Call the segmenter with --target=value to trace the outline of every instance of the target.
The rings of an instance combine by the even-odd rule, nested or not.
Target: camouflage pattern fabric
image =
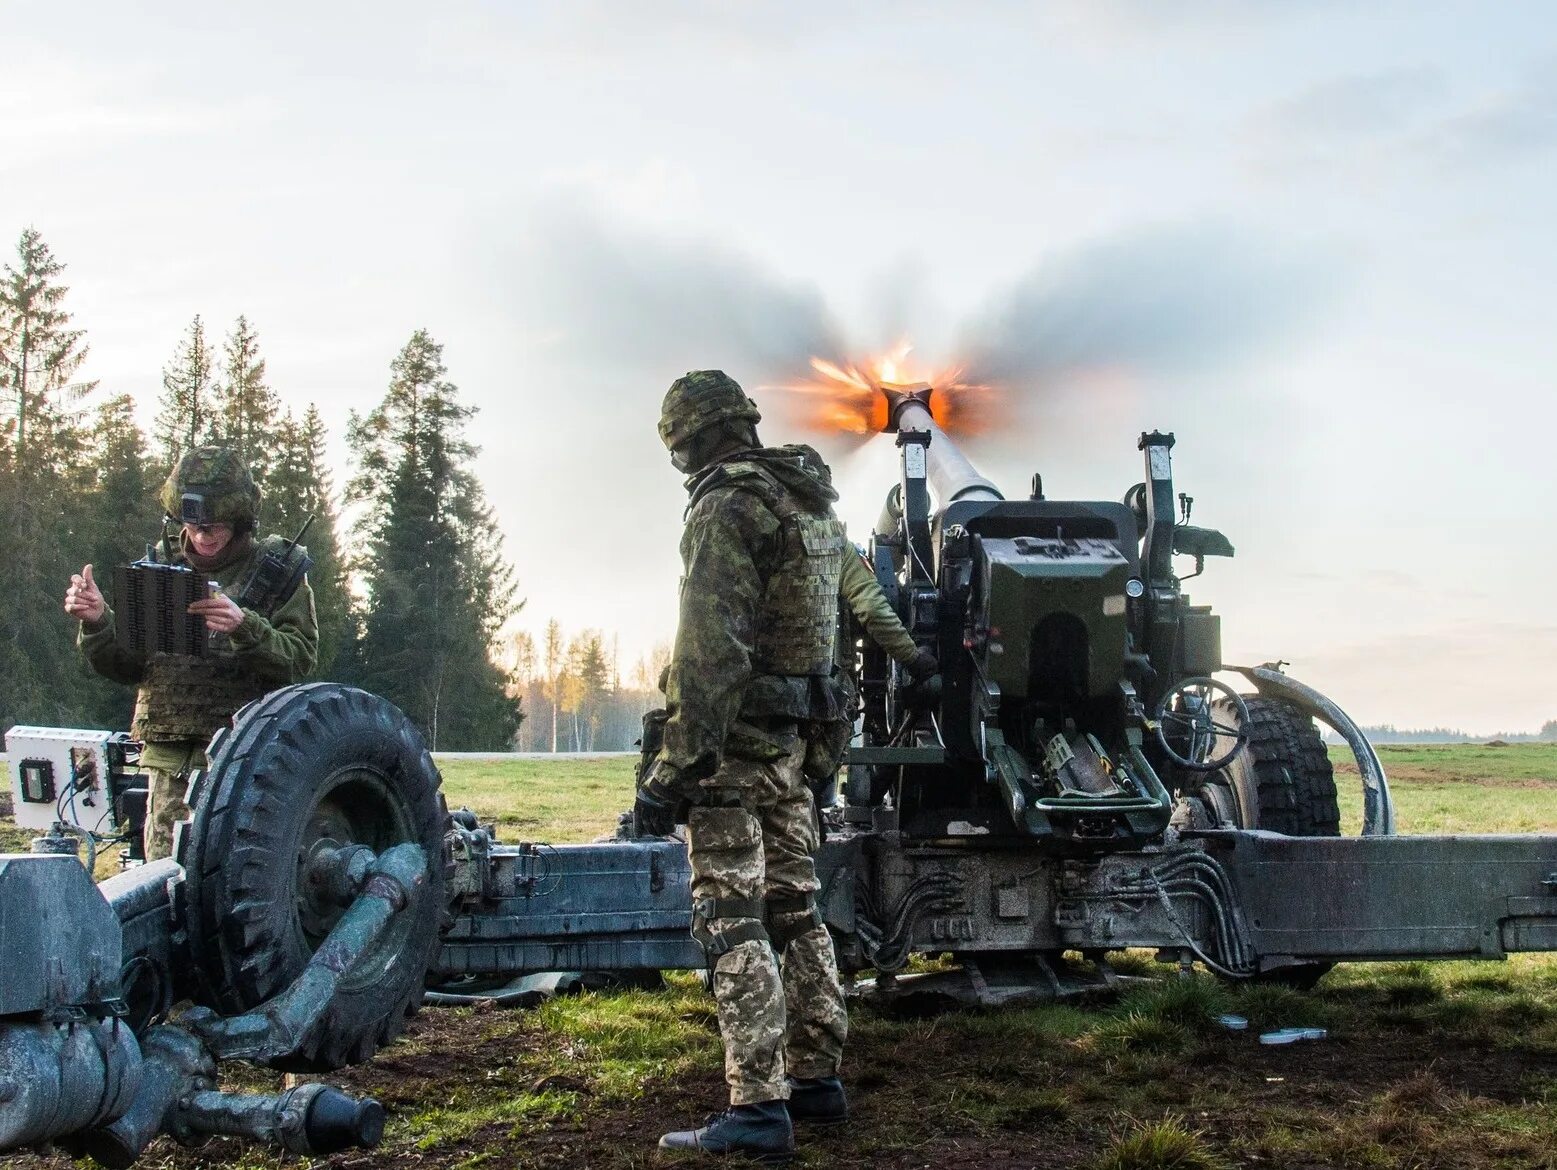
[[[172,856],[173,837],[175,826],[190,815],[186,800],[189,777],[194,770],[205,766],[206,758],[202,748],[188,745],[162,744],[144,751],[140,767],[148,778],[148,801],[142,837],[145,859],[151,861]]]
[[[691,497],[681,547],[684,567],[677,634],[668,676],[664,763],[696,781],[717,769],[725,740],[737,718],[823,720],[839,717],[842,697],[829,679],[844,540],[842,529],[830,511],[837,494],[804,468],[797,456],[780,451],[752,450],[705,470],[687,481]],[[763,632],[777,623],[786,629],[781,652]]]
[[[759,616],[753,668],[767,674],[830,676],[834,663],[839,585],[847,544],[844,527],[834,516],[804,513],[787,493],[772,505],[783,524],[784,548],[782,559],[768,579]]]
[[[131,736],[143,742],[206,742],[240,707],[274,689],[272,685],[252,672],[231,648],[224,653],[206,658],[156,653],[146,664],[131,723]]]
[[[787,1029],[785,1059],[787,1073],[801,1080],[838,1075],[848,1031],[848,1018],[832,938],[825,926],[818,926],[793,940],[784,952],[781,968],[785,996]]]
[[[760,411],[735,380],[719,370],[692,371],[673,382],[663,401],[658,429],[662,441],[671,448],[685,444],[699,431],[717,423],[732,420],[746,421],[754,425],[761,420]]]
[[[201,497],[206,514],[200,518],[202,523],[224,523],[253,526],[258,520],[261,497],[247,467],[237,453],[228,448],[217,446],[200,446],[187,452],[162,487],[159,498],[166,514],[176,520],[181,520],[182,502],[185,493]]]
[[[830,937],[824,927],[817,927],[791,941],[780,961],[767,941],[742,940],[716,958],[713,985],[726,1057],[726,1077],[733,1106],[788,1097],[785,1074],[810,1077],[837,1073],[847,1032],[847,1015]],[[688,815],[687,833],[694,905],[709,899],[762,903],[771,898],[809,896],[818,888],[813,859],[821,839],[812,798],[801,771],[806,748],[800,735],[785,736],[780,758],[754,761],[729,752],[718,772],[702,784],[711,793],[739,800],[735,807],[695,806]],[[702,924],[715,936],[751,919],[715,918]]]

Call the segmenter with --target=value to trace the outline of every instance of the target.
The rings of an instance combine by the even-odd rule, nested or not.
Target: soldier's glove
[[[933,653],[927,649],[921,648],[915,654],[905,665],[905,669],[914,683],[922,683],[939,673],[940,667],[938,661]]]
[[[688,800],[681,794],[677,769],[657,760],[651,767],[637,789],[634,810],[635,830],[639,836],[667,837],[672,834],[677,823],[685,821]]]

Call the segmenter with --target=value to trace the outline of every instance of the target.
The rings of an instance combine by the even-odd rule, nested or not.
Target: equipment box
[[[127,758],[138,752],[140,745],[120,732],[16,726],[4,736],[12,792],[14,821],[19,827],[47,830],[57,819],[100,834],[115,834],[119,828],[113,801],[116,778],[122,776]]]

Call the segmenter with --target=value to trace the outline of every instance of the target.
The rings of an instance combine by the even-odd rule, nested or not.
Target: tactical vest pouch
[[[266,684],[250,676],[232,656],[197,657],[159,654],[148,661],[132,720],[132,735],[143,742],[190,741],[204,745],[241,707],[267,693]]]
[[[295,592],[313,563],[304,546],[275,537],[268,537],[263,541],[250,571],[230,595],[240,607],[253,610],[267,616],[283,605]]]
[[[724,742],[724,753],[738,759],[762,763],[773,763],[788,756],[798,742],[798,736],[794,733],[771,733],[744,721],[736,721],[731,725]]]
[[[802,771],[810,787],[815,791],[833,780],[843,761],[853,729],[852,723],[835,720],[816,722],[810,725],[807,737],[807,746]]]
[[[754,668],[762,672],[781,675],[827,676],[832,672],[836,632],[839,585],[847,540],[843,525],[831,516],[804,512],[786,500],[774,508],[782,521],[786,537],[784,558],[769,579],[759,618]]]

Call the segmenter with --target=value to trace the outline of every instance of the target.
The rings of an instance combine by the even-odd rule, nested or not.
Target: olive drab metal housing
[[[1557,836],[1396,836],[1387,780],[1367,739],[1339,705],[1269,664],[1224,663],[1219,616],[1186,595],[1184,584],[1234,545],[1216,530],[1189,525],[1192,502],[1174,491],[1174,436],[1156,431],[1139,436],[1143,477],[1118,500],[1057,501],[1036,478],[1030,498],[1006,499],[935,422],[931,387],[882,386],[901,462],[868,551],[878,581],[915,641],[942,665],[941,677],[917,682],[845,620],[842,640],[865,706],[819,858],[817,907],[861,993],[889,999],[922,991],[988,1005],[1085,991],[1114,982],[1109,952],[1150,947],[1164,963],[1203,966],[1228,979],[1313,983],[1339,960],[1498,957],[1557,948]],[[212,742],[171,859],[131,869],[94,889],[69,856],[0,859],[0,1151],[51,1139],[109,1166],[130,1165],[153,1137],[237,1133],[311,1153],[376,1142],[383,1111],[313,1083],[268,1098],[219,1092],[217,1062],[236,1058],[306,1072],[362,1061],[393,1038],[429,983],[433,1003],[485,998],[523,1004],[561,983],[703,967],[704,953],[691,936],[690,874],[682,841],[631,836],[584,845],[507,844],[466,810],[448,817],[422,739],[392,704],[347,686],[314,684],[285,688],[248,705]],[[1335,778],[1315,720],[1331,726],[1353,750],[1363,791],[1362,835],[1341,837]],[[916,951],[950,955],[948,970],[902,974]],[[74,849],[64,828],[39,840],[43,854]]]

